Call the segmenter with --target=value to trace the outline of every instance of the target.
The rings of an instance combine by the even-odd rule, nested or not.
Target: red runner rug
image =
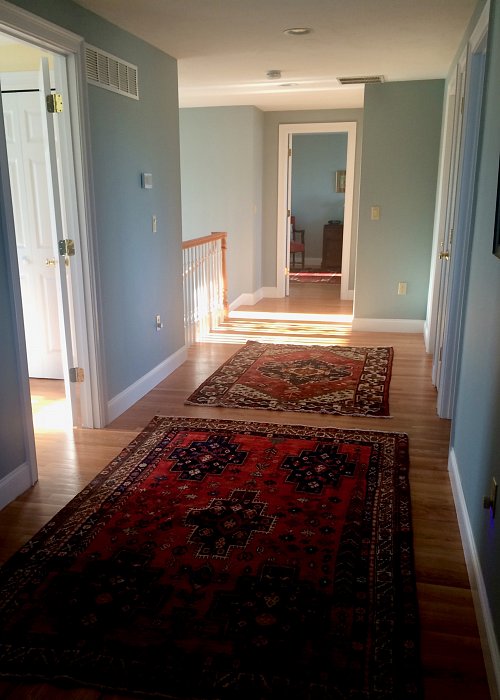
[[[189,396],[185,404],[307,412],[361,416],[387,417],[389,413],[389,388],[394,350],[390,347],[358,347],[270,344],[248,341],[246,345],[238,351],[220,367]]]
[[[405,434],[203,419],[158,417],[42,530],[0,570],[0,674],[28,681],[45,680],[181,699],[310,700],[406,700],[420,697],[417,602],[413,560],[408,471],[408,440]]]

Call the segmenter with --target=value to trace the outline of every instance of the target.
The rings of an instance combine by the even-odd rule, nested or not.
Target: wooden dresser
[[[335,272],[341,272],[342,262],[343,223],[333,223],[331,224],[326,224],[323,229],[322,269],[330,269]]]

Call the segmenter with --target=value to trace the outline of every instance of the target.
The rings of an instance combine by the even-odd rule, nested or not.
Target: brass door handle
[[[449,251],[442,251],[441,253],[440,251],[439,258],[441,260],[449,260],[450,256],[450,255]]]
[[[55,258],[50,258],[52,259],[47,258],[45,261],[45,265],[48,266],[54,266],[56,265],[56,261]]]

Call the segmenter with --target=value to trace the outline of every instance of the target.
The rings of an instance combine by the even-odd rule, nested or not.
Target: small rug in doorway
[[[341,273],[317,272],[289,272],[289,282],[306,283],[321,283],[340,284],[341,280]]]
[[[218,407],[244,408],[295,411],[358,416],[389,417],[389,387],[392,369],[393,351],[392,347],[361,347],[271,344],[249,341],[197,388],[185,403]]]
[[[158,417],[43,529],[0,570],[0,674],[26,682],[70,683],[108,690],[187,700],[312,700],[410,700],[420,697],[419,639],[408,476],[408,440],[405,434],[206,419]]]

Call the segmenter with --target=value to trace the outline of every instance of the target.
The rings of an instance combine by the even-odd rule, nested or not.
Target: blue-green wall
[[[297,228],[306,229],[306,259],[315,259],[321,262],[322,252],[323,226],[330,220],[344,220],[344,212],[345,194],[336,192],[336,170],[346,170],[347,146],[347,133],[320,133],[316,134],[294,134],[292,141],[292,212],[295,216]]]
[[[435,80],[366,85],[358,237],[358,247],[354,312],[356,318],[425,319],[428,289],[443,100],[444,81]],[[407,296],[397,296],[398,281],[407,282]],[[370,215],[372,205],[380,206],[380,219],[372,222]]]
[[[262,188],[263,113],[254,107],[212,107],[208,108],[188,108],[180,110],[181,167],[183,239],[187,240],[210,234],[214,231],[226,231],[228,235],[228,298],[231,303],[241,294],[255,291],[260,286],[261,270]]]
[[[177,62],[162,52],[67,0],[53,0],[41,3],[36,0],[17,0],[16,4],[82,36],[90,43],[138,66],[140,100],[136,101],[94,86],[88,86],[88,99],[94,192],[96,205],[96,224],[95,237],[100,285],[98,301],[102,310],[101,327],[108,401],[138,380],[182,347],[184,343],[181,265],[181,221],[177,78]],[[140,176],[143,171],[153,173],[153,190],[142,190]],[[159,334],[155,328],[155,314],[161,314],[165,328]],[[158,218],[158,231],[154,236],[151,231],[151,218],[154,213]]]
[[[470,275],[467,295],[457,403],[452,430],[451,445],[458,470],[495,627],[497,640],[500,645],[500,498],[497,506],[496,520],[492,520],[488,512],[482,508],[483,495],[488,494],[493,475],[500,484],[500,314],[498,304],[500,297],[500,259],[492,255],[492,247],[499,166],[500,138],[500,0],[492,0],[492,13],[489,31],[486,76],[479,158],[475,212],[473,224],[473,242],[470,260]]]

